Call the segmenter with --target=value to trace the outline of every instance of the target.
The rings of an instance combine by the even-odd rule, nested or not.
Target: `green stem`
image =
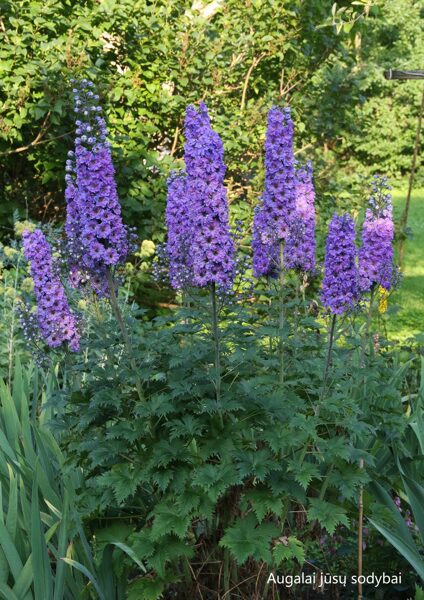
[[[299,326],[299,303],[300,281],[300,272],[295,274],[296,279],[295,292],[295,301],[294,324],[294,340],[295,344],[294,349],[294,354],[297,355],[298,332]]]
[[[214,346],[215,368],[216,375],[215,376],[215,392],[217,405],[220,406],[221,396],[221,374],[220,351],[220,333],[218,321],[218,315],[216,291],[216,287],[215,283],[211,283],[212,323],[212,330]],[[220,407],[219,409],[220,420],[222,426],[222,415]]]
[[[370,355],[372,352],[372,343],[370,339],[370,333],[372,321],[372,314],[374,295],[374,288],[372,288],[370,292],[370,300],[366,323],[365,334],[362,340],[361,358],[360,365],[365,367],[364,363],[367,343],[369,344],[370,350]]]
[[[8,380],[9,388],[11,387],[13,366],[14,360],[14,342],[15,320],[16,300],[18,284],[19,269],[20,263],[20,258],[19,256],[15,270],[14,291],[12,304],[11,315],[11,320],[9,338],[9,342],[8,371]]]
[[[284,384],[284,342],[283,335],[285,319],[284,304],[284,265],[283,261],[284,255],[284,245],[281,241],[280,246],[280,265],[279,280],[280,302],[279,328],[280,332],[280,365],[279,380],[280,384]]]
[[[138,369],[134,357],[132,344],[120,310],[117,298],[115,283],[111,271],[107,270],[107,277],[110,295],[110,302],[113,313],[121,331],[122,337],[128,353],[131,367],[136,376],[136,387],[139,398],[142,402],[145,400],[140,379],[138,375]]]
[[[322,395],[324,396],[326,388],[328,378],[329,368],[331,364],[332,356],[332,352],[334,340],[334,336],[336,321],[336,314],[333,314],[331,322],[327,355],[323,379],[323,390]]]

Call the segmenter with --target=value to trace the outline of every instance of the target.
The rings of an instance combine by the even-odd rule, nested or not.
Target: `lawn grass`
[[[412,237],[406,241],[405,246],[403,276],[400,288],[391,295],[390,300],[391,309],[387,317],[387,330],[389,339],[394,340],[398,339],[402,341],[424,332],[424,188],[413,191],[408,222],[408,226],[412,231]],[[394,220],[398,223],[405,203],[406,190],[393,191]]]

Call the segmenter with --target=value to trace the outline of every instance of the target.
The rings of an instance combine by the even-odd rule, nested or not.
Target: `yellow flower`
[[[7,287],[5,290],[5,296],[9,298],[14,298],[16,294],[15,288],[11,287]]]
[[[5,255],[7,258],[11,258],[17,255],[18,253],[19,252],[15,249],[9,246],[4,246],[3,250]]]
[[[139,256],[142,258],[147,258],[153,256],[155,252],[155,245],[153,241],[151,240],[144,240],[141,245]]]
[[[378,309],[380,314],[384,314],[387,310],[388,306],[388,294],[389,296],[388,290],[387,290],[381,286],[380,285],[378,289],[379,297],[379,304]]]
[[[87,307],[87,301],[83,299],[80,299],[78,303],[78,308],[81,310],[85,310]]]
[[[36,226],[36,225],[26,220],[20,222],[19,221],[15,223],[14,227],[15,231],[15,235],[18,237],[21,237],[24,231],[27,230],[31,232],[35,230]]]
[[[31,277],[27,277],[25,278],[24,278],[21,284],[21,290],[29,293],[33,291],[34,285],[33,279]]]

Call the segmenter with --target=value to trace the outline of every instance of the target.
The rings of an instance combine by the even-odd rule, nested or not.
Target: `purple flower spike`
[[[268,114],[268,124],[265,145],[265,188],[263,197],[255,215],[252,240],[254,273],[256,277],[265,276],[275,276],[280,268],[279,259],[279,244],[287,239],[291,221],[296,209],[296,189],[293,144],[293,125],[289,107],[284,108],[272,107]]]
[[[313,272],[315,268],[315,208],[314,204],[315,200],[315,192],[312,177],[312,166],[309,161],[304,167],[297,169],[296,174],[296,210],[291,222],[289,234],[284,249],[284,259],[285,267],[289,269],[296,269],[305,272]]]
[[[326,250],[324,268],[325,268],[321,298],[323,305],[329,309],[335,314],[342,314],[354,306],[359,297],[358,274],[356,263],[355,229],[353,219],[347,214],[339,216],[335,213],[330,223],[326,246]]]
[[[376,284],[388,290],[392,287],[394,274],[393,263],[393,248],[394,228],[392,214],[391,194],[387,192],[392,188],[387,184],[387,178],[375,175],[372,184],[372,194],[369,201],[369,208],[367,208],[362,232],[362,245],[359,251],[359,268],[360,286],[362,291],[369,291]]]
[[[168,190],[166,212],[166,220],[168,232],[167,248],[167,253],[169,261],[169,275],[171,286],[175,289],[181,289],[191,284],[192,280],[192,266],[191,246],[193,237],[191,207],[188,202],[188,198],[186,190],[187,186],[187,179],[184,173],[176,174],[173,172],[168,180]]]
[[[44,235],[40,230],[37,229],[33,232],[25,231],[23,235],[24,253],[26,258],[30,263],[30,272],[34,282],[34,290],[37,301],[37,318],[40,331],[47,344],[51,347],[57,347],[67,342],[70,350],[78,353],[80,336],[78,330],[76,319],[69,307],[63,286],[54,268],[51,249]]]
[[[187,178],[186,183],[187,205],[188,209],[186,218],[192,222],[186,226],[192,231],[192,242],[191,249],[193,276],[193,285],[203,287],[213,283],[222,288],[231,288],[234,275],[234,243],[230,233],[227,196],[224,179],[226,169],[223,159],[224,153],[222,141],[219,136],[211,127],[206,105],[201,102],[198,110],[192,105],[187,107],[185,125],[186,142],[185,147],[185,159]]]
[[[93,83],[84,79],[73,88],[75,108],[77,113],[75,147],[75,152],[70,152],[66,167],[66,192],[67,212],[65,225],[71,270],[85,272],[86,276],[79,279],[84,281],[88,278],[97,292],[102,295],[107,294],[106,269],[123,262],[128,252],[127,232],[122,221],[120,204],[118,198],[110,147],[106,140],[107,132],[105,121],[101,115],[101,107],[97,105],[98,97],[93,91]]]

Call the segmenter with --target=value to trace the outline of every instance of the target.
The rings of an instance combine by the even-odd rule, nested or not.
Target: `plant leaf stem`
[[[212,310],[212,331],[214,348],[215,378],[215,387],[216,401],[219,408],[219,416],[221,427],[223,424],[223,420],[220,406],[221,396],[221,372],[220,349],[220,333],[218,319],[217,294],[216,293],[216,284],[212,282],[210,290]]]
[[[283,333],[285,320],[284,301],[284,266],[283,262],[284,252],[284,245],[282,241],[280,244],[279,285],[279,291],[280,307],[279,320],[280,342],[279,346],[280,348],[280,361],[279,380],[280,384],[284,384],[284,370],[285,366],[284,361],[284,346]]]
[[[328,378],[329,368],[331,364],[333,346],[334,342],[334,337],[336,321],[336,314],[333,314],[332,316],[329,337],[328,348],[327,355],[324,372],[323,381],[323,386],[322,397],[324,396],[326,388]]]
[[[139,377],[136,363],[135,363],[132,344],[125,324],[122,315],[117,299],[115,283],[113,276],[109,268],[107,271],[107,277],[111,307],[122,334],[123,339],[130,359],[130,365],[136,376],[136,387],[139,398],[141,401],[145,401],[140,378]]]

